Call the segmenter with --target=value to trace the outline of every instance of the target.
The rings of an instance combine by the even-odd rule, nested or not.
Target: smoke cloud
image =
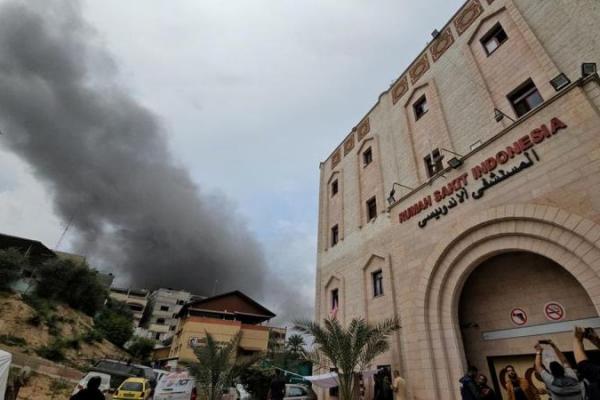
[[[0,142],[28,162],[37,176],[50,190],[55,211],[77,234],[74,246],[77,251],[100,260],[137,287],[169,287],[184,288],[199,294],[212,295],[217,279],[219,292],[239,289],[252,296],[262,297],[262,281],[265,276],[265,261],[260,247],[232,204],[224,197],[201,192],[184,168],[178,165],[169,152],[165,135],[157,118],[116,83],[114,63],[103,49],[93,31],[82,19],[80,7],[75,1],[45,1],[7,2],[0,9]]]

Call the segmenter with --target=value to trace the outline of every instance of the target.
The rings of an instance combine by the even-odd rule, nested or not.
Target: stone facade
[[[337,289],[339,300],[338,318],[344,323],[357,316],[372,322],[388,317],[398,317],[402,328],[393,338],[391,351],[378,359],[375,365],[392,365],[407,378],[411,399],[459,399],[458,380],[469,362],[477,365],[485,375],[493,378],[494,371],[483,364],[488,357],[532,354],[535,341],[548,335],[517,336],[497,341],[481,341],[490,332],[538,326],[553,330],[553,322],[543,318],[542,306],[548,301],[559,301],[567,310],[561,322],[597,318],[600,303],[600,82],[596,74],[582,79],[581,63],[600,61],[600,29],[595,22],[600,18],[600,6],[596,1],[469,0],[400,77],[353,130],[352,147],[344,152],[345,139],[321,165],[317,273],[316,319],[327,318],[332,307],[331,291]],[[506,268],[529,278],[546,268],[550,277],[563,278],[566,295],[552,285],[528,286],[515,291],[490,290],[491,304],[498,317],[488,321],[480,318],[481,310],[460,306],[462,296],[478,299],[478,287],[463,289],[467,279],[480,279],[494,286],[496,272],[482,273],[484,266],[502,262]],[[508,95],[531,79],[544,103],[518,117]],[[500,23],[508,38],[489,55],[483,46],[482,39]],[[424,158],[437,148],[443,156],[443,170],[429,177]],[[510,310],[517,307],[528,308],[529,321],[519,328],[510,319]],[[549,82],[562,72],[573,82],[557,92]],[[373,272],[383,273],[383,295],[373,296]],[[570,351],[569,332],[556,330],[551,337]],[[369,220],[366,202],[375,196],[378,216]],[[413,105],[425,96],[427,111],[418,119]],[[456,156],[463,164],[455,168],[448,167],[447,161]],[[494,108],[508,115],[498,123],[494,118]],[[333,246],[332,227],[338,225],[338,242]],[[370,148],[373,162],[365,163],[364,152]],[[395,181],[395,201],[386,201]],[[459,316],[474,316],[479,321],[460,321]],[[536,302],[527,302],[533,290],[539,297]],[[510,261],[524,257],[523,268]],[[332,192],[332,182],[337,181],[337,194]],[[368,120],[368,129],[358,130]]]

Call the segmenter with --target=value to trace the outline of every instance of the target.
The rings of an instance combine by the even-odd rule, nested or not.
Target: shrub
[[[141,337],[135,337],[131,342],[128,348],[129,353],[136,359],[142,362],[148,361],[150,358],[156,342],[154,340]]]
[[[81,339],[78,337],[73,337],[71,338],[66,340],[65,345],[67,347],[73,349],[78,350],[81,348],[80,343]]]
[[[11,284],[19,278],[22,268],[27,265],[27,257],[19,250],[15,248],[10,248],[8,249],[0,250],[0,290],[5,290],[9,289]]]
[[[95,327],[105,338],[114,344],[121,347],[130,339],[133,333],[133,318],[131,313],[125,304],[111,299],[110,298],[103,310],[94,318]]]
[[[43,321],[42,317],[37,313],[27,319],[27,323],[33,326],[37,326],[36,327],[40,326]]]
[[[53,361],[59,362],[65,360],[64,348],[65,346],[62,340],[56,339],[49,344],[36,349],[36,353],[41,357]]]
[[[85,343],[91,344],[95,342],[101,342],[104,337],[101,332],[95,329],[90,329],[84,334],[82,338]]]
[[[48,299],[58,300],[66,303],[73,308],[78,309],[89,315],[93,315],[100,310],[107,296],[106,290],[102,285],[95,271],[89,269],[85,263],[78,263],[69,259],[59,258],[55,258],[43,264],[38,271],[39,282],[35,293],[39,296]]]
[[[23,347],[27,345],[27,343],[25,339],[21,337],[12,335],[11,334],[7,334],[5,335],[0,335],[0,343],[2,343],[9,346],[14,346]]]

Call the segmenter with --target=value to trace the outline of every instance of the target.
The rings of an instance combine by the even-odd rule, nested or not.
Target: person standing
[[[471,365],[468,369],[466,374],[459,380],[460,386],[461,396],[462,400],[481,400],[482,398],[480,392],[479,387],[476,381],[476,378],[478,374],[478,369]]]
[[[105,397],[99,388],[101,383],[101,378],[98,376],[94,376],[89,379],[86,388],[81,390],[76,394],[71,397],[70,400],[104,400]]]
[[[564,355],[552,341],[548,340],[544,342],[551,345],[561,363],[554,361],[549,363],[550,373],[545,369],[542,363],[542,354],[544,350],[540,343],[535,345],[536,353],[535,364],[535,370],[541,377],[552,400],[581,400],[583,396],[582,384],[578,381],[575,371],[571,368],[569,363]]]
[[[406,400],[406,381],[400,376],[400,372],[396,369],[393,374],[394,374],[394,376],[392,384],[392,388],[395,398],[395,400]]]
[[[505,368],[506,374],[508,378],[506,382],[506,388],[508,396],[508,400],[535,400],[538,398],[537,394],[536,389],[531,387],[528,381],[524,378],[519,377],[517,373],[512,365],[507,365]]]
[[[275,370],[275,375],[270,385],[269,395],[268,398],[272,400],[282,400],[285,396],[285,387],[286,381],[281,375],[281,371],[278,369]]]
[[[477,383],[479,387],[480,392],[480,396],[482,400],[497,400],[497,398],[496,394],[492,388],[487,384],[487,378],[484,374],[480,374],[477,378]]]
[[[573,347],[574,355],[577,365],[577,369],[586,384],[586,399],[595,400],[600,398],[600,365],[594,363],[589,360],[588,359],[584,349],[583,340],[587,339],[599,349],[600,349],[600,339],[592,328],[588,328],[584,329],[580,327],[575,327],[574,332]]]

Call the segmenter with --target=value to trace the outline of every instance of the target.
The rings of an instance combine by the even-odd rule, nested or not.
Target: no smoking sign
[[[544,314],[547,319],[551,321],[559,321],[565,318],[565,309],[563,305],[557,302],[548,302],[544,307]]]

